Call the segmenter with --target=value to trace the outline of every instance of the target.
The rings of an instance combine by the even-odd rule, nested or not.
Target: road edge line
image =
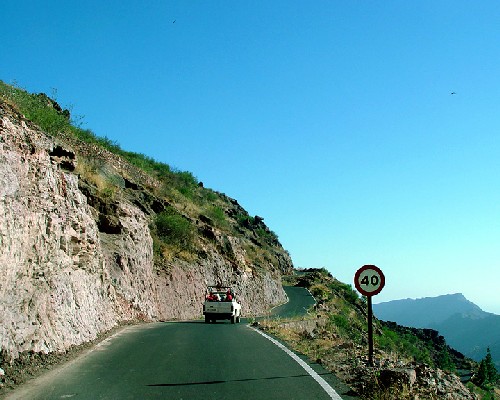
[[[254,327],[250,326],[251,330],[252,329],[270,341],[286,353],[293,359],[314,379],[325,391],[332,399],[337,400],[343,400],[340,396],[321,376],[317,373],[304,361],[296,354],[289,349],[284,345],[275,339],[258,329]]]

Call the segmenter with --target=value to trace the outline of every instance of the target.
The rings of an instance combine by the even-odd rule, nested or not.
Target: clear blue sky
[[[499,0],[339,1],[332,0],[232,1],[201,0],[177,1],[43,1],[3,0],[0,9],[0,79],[34,92],[57,93],[57,100],[83,118],[84,126],[119,143],[126,150],[140,152],[179,169],[190,171],[207,186],[237,199],[252,214],[262,216],[291,255],[296,267],[325,267],[341,280],[351,284],[356,270],[364,264],[377,264],[386,274],[386,288],[373,300],[377,302],[409,297],[414,298],[460,292],[487,311],[500,313],[500,6]]]

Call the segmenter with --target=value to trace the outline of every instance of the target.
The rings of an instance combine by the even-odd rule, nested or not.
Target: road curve
[[[284,351],[244,323],[234,325],[226,322],[207,324],[201,321],[170,323],[155,323],[129,327],[98,345],[93,351],[37,379],[30,381],[9,394],[5,399],[52,399],[207,399],[227,400],[257,399],[284,399],[317,400],[334,398],[298,363]],[[307,364],[329,384],[336,384],[334,377],[316,365]]]
[[[316,302],[314,298],[311,294],[306,288],[301,287],[287,286],[283,286],[284,289],[287,295],[289,301],[282,305],[274,308],[271,312],[271,316],[277,316],[286,318],[298,316],[306,314],[310,307],[312,307]]]

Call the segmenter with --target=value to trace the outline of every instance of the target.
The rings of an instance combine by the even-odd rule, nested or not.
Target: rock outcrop
[[[168,199],[160,198],[144,186],[143,173],[114,155],[100,148],[98,155],[85,144],[46,134],[21,115],[9,104],[1,102],[0,108],[0,345],[3,356],[14,360],[22,352],[57,352],[96,338],[101,333],[124,321],[137,319],[162,320],[200,318],[206,284],[223,283],[231,284],[242,302],[245,316],[263,313],[270,307],[287,300],[281,285],[281,275],[291,270],[292,264],[288,254],[277,241],[271,250],[272,256],[262,258],[268,263],[253,264],[247,253],[249,244],[255,246],[255,237],[245,235],[245,229],[232,235],[217,228],[208,217],[195,219],[187,214],[183,216],[198,229],[196,256],[191,260],[173,255],[163,267],[156,266],[150,224],[155,214],[166,207]],[[94,186],[76,173],[83,149],[97,158],[117,183],[118,192],[107,203],[94,196]],[[228,202],[227,213],[239,206],[235,200]]]

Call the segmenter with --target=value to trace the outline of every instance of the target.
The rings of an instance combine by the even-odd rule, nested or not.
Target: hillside
[[[287,300],[282,283],[307,287],[318,302],[305,317],[266,319],[260,323],[262,327],[287,341],[299,351],[320,362],[352,386],[353,391],[367,398],[440,398],[475,399],[453,371],[476,369],[475,363],[449,347],[437,332],[427,329],[409,329],[376,321],[376,368],[366,366],[366,304],[350,286],[336,280],[325,270],[313,270],[294,276],[292,259],[261,216],[251,216],[235,199],[206,187],[189,172],[176,170],[140,154],[124,151],[117,144],[72,124],[71,113],[45,94],[32,94],[0,82],[0,269],[0,387],[16,385],[45,365],[58,362],[121,325],[143,321],[181,320],[199,318],[207,284],[231,284],[242,303],[245,317],[260,316]]]
[[[433,328],[439,331],[442,335],[446,337],[448,342],[468,356],[477,361],[479,361],[485,357],[488,346],[489,347],[496,367],[500,372],[500,316],[492,314],[480,319],[476,319],[465,316],[459,314],[455,314],[444,321],[440,323],[433,325]]]
[[[307,287],[318,303],[303,317],[293,317],[269,318],[256,323],[263,329],[275,335],[286,342],[297,351],[306,355],[332,372],[351,387],[351,395],[369,399],[471,399],[478,398],[463,385],[457,375],[458,371],[475,371],[477,364],[446,344],[445,340],[437,331],[430,329],[405,328],[394,323],[384,323],[374,320],[374,367],[368,366],[367,343],[367,308],[366,300],[359,297],[350,285],[340,282],[324,269],[309,269],[295,275],[285,277],[285,285]],[[472,384],[468,383],[468,387],[476,390]]]
[[[500,370],[500,316],[485,312],[476,305],[465,298],[461,293],[418,299],[408,299],[386,302],[374,305],[374,311],[377,317],[383,320],[396,322],[402,325],[423,328],[431,328],[440,332],[452,346],[474,360],[479,361],[484,358],[488,347],[491,349],[492,356],[498,370]]]
[[[200,318],[207,284],[232,285],[242,302],[245,316],[258,315],[287,299],[281,285],[281,277],[291,272],[293,265],[288,253],[281,245],[276,234],[267,227],[262,217],[249,215],[234,198],[205,187],[190,172],[178,171],[140,154],[125,151],[115,144],[75,125],[68,110],[63,110],[56,101],[43,94],[32,94],[0,82],[0,265],[2,276],[0,283],[0,368],[18,361],[27,365],[40,354],[63,354],[72,348],[93,340],[118,325],[132,321],[145,321]]]

